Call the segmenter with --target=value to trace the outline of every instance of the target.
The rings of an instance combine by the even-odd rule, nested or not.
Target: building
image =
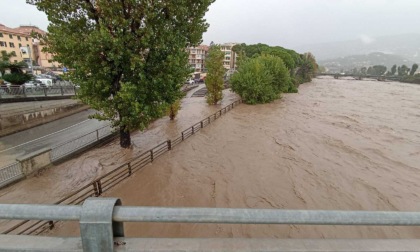
[[[225,53],[225,58],[223,64],[224,68],[228,70],[235,70],[236,68],[237,57],[236,53],[232,51],[233,46],[237,45],[235,44],[237,43],[223,43],[225,44],[221,44],[220,47],[221,51]]]
[[[189,53],[189,62],[190,66],[194,69],[195,72],[199,72],[202,73],[206,72],[205,64],[205,60],[208,52],[209,47],[205,45],[201,45],[199,46],[186,48]]]
[[[39,40],[32,38],[31,33],[36,32],[42,34],[47,33],[35,26],[21,26],[17,28],[11,28],[4,25],[0,23],[0,51],[6,51],[6,53],[15,52],[16,56],[10,59],[13,62],[19,62],[24,61],[28,63],[32,60],[34,66],[38,66],[44,68],[54,67],[58,67],[60,65],[56,62],[51,62],[52,58],[52,55],[48,53],[42,52],[43,47]],[[21,50],[21,47],[29,48],[30,49]]]

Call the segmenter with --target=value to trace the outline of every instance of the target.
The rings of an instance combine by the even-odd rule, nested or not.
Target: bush
[[[242,63],[238,70],[238,72],[233,75],[230,80],[233,91],[239,94],[244,102],[250,104],[265,103],[270,102],[280,97],[281,92],[287,92],[292,89],[293,84],[290,78],[289,73],[281,58],[269,55],[265,55],[254,58],[248,59]]]
[[[11,74],[6,74],[1,77],[6,81],[9,82],[14,85],[19,85],[23,84],[28,81],[32,79],[31,75],[23,73],[9,73]]]

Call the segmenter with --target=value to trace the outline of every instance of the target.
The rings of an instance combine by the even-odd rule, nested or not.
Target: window
[[[25,37],[26,41],[28,41],[28,37]]]
[[[21,37],[19,36],[17,36],[18,41],[21,41]]]
[[[17,60],[14,60],[14,63],[17,63]]]
[[[0,37],[3,37],[3,33],[0,33]]]
[[[3,41],[0,41],[0,47],[7,47],[7,43]]]
[[[13,35],[9,34],[9,38],[12,39],[13,39]]]
[[[19,43],[19,48],[23,46],[21,45],[23,44]]]
[[[15,46],[13,42],[9,42],[9,46],[12,48],[16,47]]]

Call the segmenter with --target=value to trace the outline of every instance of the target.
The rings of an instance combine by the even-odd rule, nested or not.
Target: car
[[[193,79],[187,79],[185,83],[186,84],[192,85],[196,83],[195,82]]]
[[[34,80],[38,81],[42,83],[41,85],[45,85],[45,87],[52,87],[53,85],[53,80],[48,78],[40,78],[38,77]]]

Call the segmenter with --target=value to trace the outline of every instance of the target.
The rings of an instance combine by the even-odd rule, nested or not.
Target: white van
[[[52,87],[53,85],[53,83],[52,79],[44,78],[36,78],[36,80],[41,82],[43,86],[44,85],[47,87]]]

